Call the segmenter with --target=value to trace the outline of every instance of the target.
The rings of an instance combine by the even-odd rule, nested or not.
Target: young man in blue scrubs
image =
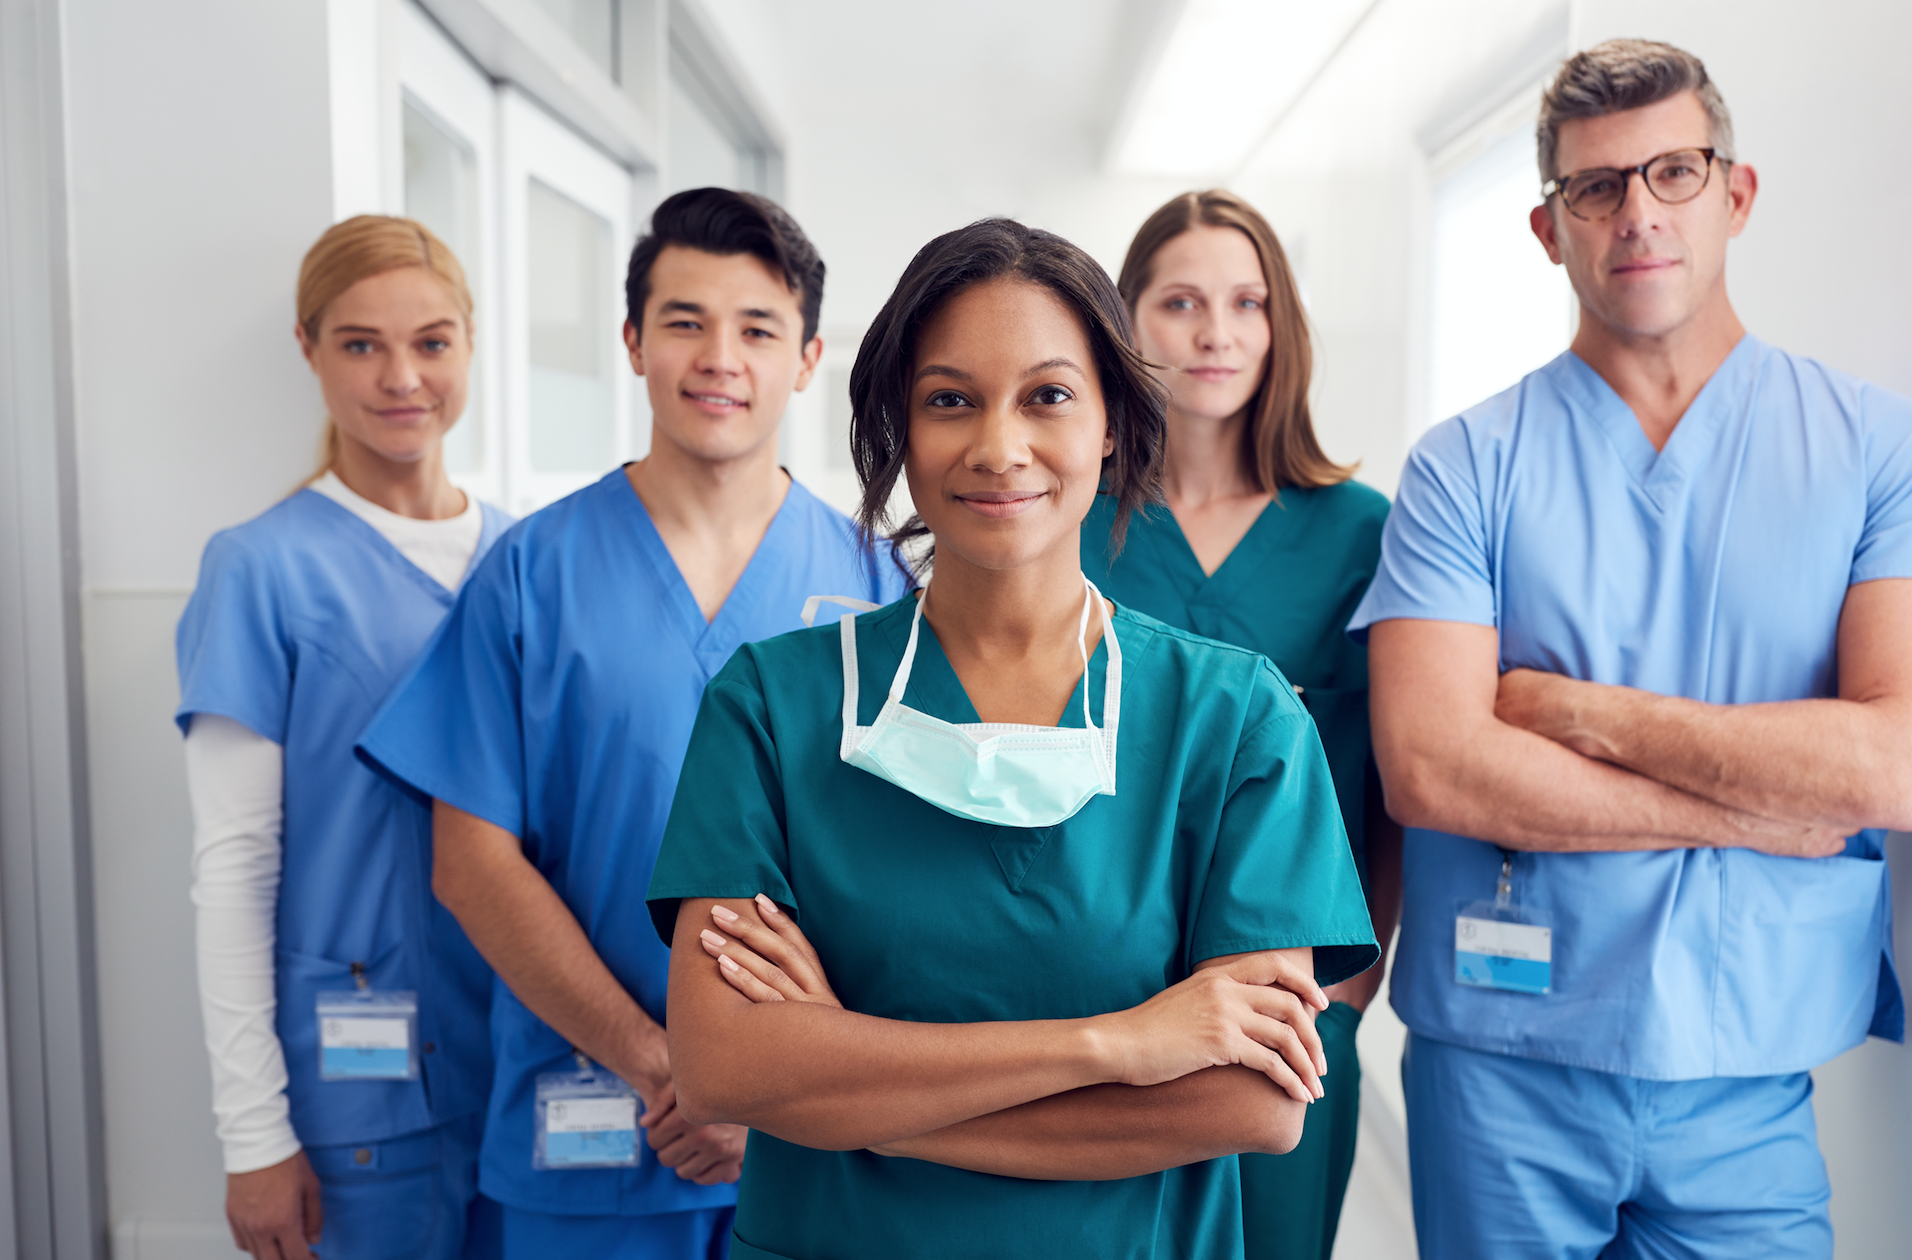
[[[645,377],[654,418],[651,454],[523,521],[473,575],[437,642],[362,739],[361,754],[435,804],[434,888],[502,979],[491,1030],[498,1058],[479,1177],[483,1193],[503,1204],[506,1256],[708,1257],[725,1254],[745,1129],[688,1124],[677,1110],[663,1020],[668,956],[644,913],[645,893],[703,687],[740,644],[798,628],[804,599],[817,594],[888,603],[906,589],[901,566],[859,544],[850,522],[793,481],[777,464],[777,428],[792,392],[809,383],[822,347],[816,333],[825,267],[794,221],[771,201],[711,187],[664,200],[630,259],[625,339],[634,371]],[[541,1077],[600,1096],[559,1116],[538,1104]],[[620,1087],[593,1064],[635,1087],[641,1107],[603,1095]],[[558,1167],[561,1144],[584,1162]]]
[[[1573,282],[1582,310],[1573,348],[1508,391],[1433,429],[1414,449],[1385,531],[1380,570],[1350,629],[1369,636],[1376,751],[1392,812],[1407,825],[1404,918],[1392,1000],[1412,1033],[1404,1062],[1418,1243],[1427,1257],[1688,1256],[1830,1257],[1829,1187],[1814,1128],[1809,1070],[1873,1035],[1902,1040],[1904,1013],[1892,953],[1883,831],[1912,823],[1912,403],[1746,334],[1724,289],[1726,243],[1745,226],[1758,185],[1754,169],[1735,160],[1728,112],[1697,58],[1664,44],[1614,40],[1571,58],[1544,96],[1538,135],[1546,200],[1532,212],[1532,231]]]

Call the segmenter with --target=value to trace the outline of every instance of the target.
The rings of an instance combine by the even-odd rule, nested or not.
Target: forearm
[[[599,957],[568,906],[523,854],[515,836],[441,802],[434,802],[434,892],[458,920],[473,943],[518,999],[570,1043],[644,1092],[661,1084],[668,1071],[660,1028],[634,1000]]]
[[[1680,790],[1740,811],[1854,831],[1867,827],[1912,828],[1912,783],[1908,783],[1907,739],[1912,727],[1900,702],[1821,699],[1745,705],[1718,705],[1621,687],[1571,682],[1559,690],[1555,727],[1543,732],[1585,755],[1626,768]]]
[[[1659,850],[1732,844],[1739,833],[1756,828],[1758,820],[1623,768],[1589,758],[1548,739],[1493,719],[1482,719],[1417,748],[1396,747],[1381,755],[1389,813],[1403,824],[1467,836],[1518,850],[1566,852]]]
[[[917,1159],[996,1175],[1049,1180],[1111,1180],[1139,1176],[1212,1158],[1247,1152],[1286,1153],[1299,1141],[1306,1109],[1258,1072],[1238,1066],[1211,1068],[1155,1086],[1097,1085],[1041,1099],[876,1148],[879,1154]]]
[[[873,1147],[1103,1081],[1093,1036],[1086,1020],[937,1024],[880,1019],[829,1007],[798,1003],[752,1004],[739,996],[724,1014],[721,1035],[685,1035],[684,1029],[707,1021],[678,1018],[677,958],[691,954],[680,944],[674,951],[671,1020],[679,1105],[695,1123],[739,1123],[809,1147],[828,1150]]]

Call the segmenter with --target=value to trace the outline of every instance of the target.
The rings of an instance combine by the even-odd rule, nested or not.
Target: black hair
[[[625,286],[628,318],[641,337],[645,305],[650,295],[650,273],[657,257],[666,246],[680,246],[720,256],[748,254],[759,259],[782,276],[790,291],[798,296],[803,322],[802,344],[806,344],[817,334],[826,268],[817,251],[792,217],[776,203],[757,194],[706,186],[673,194],[654,209],[649,230],[637,240],[630,257]]]
[[[1077,314],[1087,336],[1104,396],[1112,453],[1103,459],[1101,489],[1117,502],[1109,544],[1111,557],[1120,552],[1131,512],[1161,499],[1160,480],[1164,445],[1166,394],[1133,346],[1128,308],[1105,270],[1082,249],[1060,236],[1004,218],[990,218],[939,236],[918,251],[863,339],[850,376],[852,458],[863,490],[856,523],[867,540],[889,525],[887,505],[906,457],[910,395],[919,330],[955,295],[979,283],[1008,277],[1044,288]],[[886,535],[899,544],[930,532],[917,514]]]

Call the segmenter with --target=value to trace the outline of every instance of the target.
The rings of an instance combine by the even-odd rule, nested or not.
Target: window
[[[396,90],[378,97],[379,145],[357,136],[352,154],[382,148],[395,159],[378,181],[381,204],[420,219],[457,254],[473,290],[478,330],[467,410],[446,441],[447,467],[457,485],[519,514],[535,510],[649,450],[649,419],[644,385],[631,373],[622,341],[624,263],[651,199],[678,188],[713,184],[772,192],[781,146],[741,71],[699,6],[664,0],[417,0],[396,5]],[[380,65],[376,28],[367,26],[363,61]],[[551,39],[552,27],[580,52]],[[786,446],[797,427],[786,422]]]
[[[527,297],[529,332],[529,421],[531,466],[537,472],[589,472],[607,467],[612,458],[615,421],[612,397],[613,356],[603,336],[608,284],[613,268],[609,223],[579,203],[534,178],[527,185]]]
[[[637,456],[648,447],[648,423],[633,413],[643,394],[626,361],[622,338],[622,256],[634,238],[631,210],[635,192],[631,174],[513,89],[505,88],[500,101],[504,241],[506,501],[513,512],[526,513],[598,479],[619,461]]]
[[[1528,213],[1539,200],[1532,134],[1517,130],[1491,142],[1436,181],[1433,199],[1433,218],[1429,393],[1425,425],[1435,424],[1509,387],[1562,352],[1571,340],[1578,309],[1563,268],[1552,265],[1528,226]]]

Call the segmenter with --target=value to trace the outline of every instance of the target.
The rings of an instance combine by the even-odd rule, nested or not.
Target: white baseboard
[[[134,1215],[117,1218],[112,1229],[112,1260],[233,1260],[237,1255],[228,1226],[223,1222],[161,1220]]]

